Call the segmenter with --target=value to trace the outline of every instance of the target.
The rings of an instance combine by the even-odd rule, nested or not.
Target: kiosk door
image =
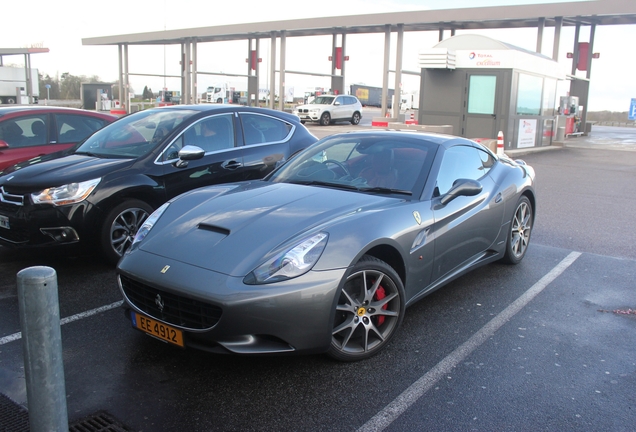
[[[491,71],[478,72],[480,73],[467,72],[466,77],[465,99],[464,104],[465,109],[462,124],[462,136],[470,138],[496,138],[497,115],[499,108],[501,93],[500,87],[502,84],[503,78],[499,72]]]

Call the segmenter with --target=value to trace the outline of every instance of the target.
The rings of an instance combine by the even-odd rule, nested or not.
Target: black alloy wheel
[[[320,120],[320,125],[323,126],[328,126],[331,122],[331,117],[329,113],[327,112],[325,112],[321,115]]]
[[[115,207],[106,217],[102,226],[101,241],[102,251],[107,261],[111,263],[116,264],[126,251],[129,249],[138,230],[153,211],[152,207],[140,200],[128,200]]]

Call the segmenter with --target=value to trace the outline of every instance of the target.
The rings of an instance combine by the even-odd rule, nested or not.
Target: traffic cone
[[[385,116],[386,118],[390,118],[390,113],[387,111]]]
[[[500,131],[498,132],[497,143],[497,156],[504,155],[504,136],[502,131]]]

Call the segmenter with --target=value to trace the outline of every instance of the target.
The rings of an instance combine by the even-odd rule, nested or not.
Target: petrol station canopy
[[[558,25],[558,17],[562,18],[562,26],[587,25],[607,25],[636,24],[636,3],[632,0],[598,0],[594,1],[567,2],[542,4],[416,11],[336,16],[215,26],[88,38],[83,39],[83,45],[111,45],[126,44],[130,45],[179,44],[192,37],[200,42],[243,40],[250,38],[269,38],[273,32],[285,32],[288,37],[328,35],[345,31],[349,34],[376,33],[384,33],[387,25],[394,26],[402,25],[405,31],[436,31],[440,29],[453,30],[538,27],[542,24],[547,27]]]
[[[229,74],[197,70],[197,43],[244,40],[248,42],[246,57],[254,59],[259,57],[259,40],[271,39],[269,70],[269,89],[278,88],[280,95],[285,94],[285,74],[301,74],[331,77],[331,89],[337,92],[344,92],[345,63],[340,60],[346,56],[346,34],[385,33],[382,116],[387,111],[386,100],[389,72],[395,72],[395,89],[401,84],[401,74],[416,73],[402,70],[403,33],[415,31],[439,31],[439,41],[443,40],[445,31],[449,30],[452,36],[456,30],[469,30],[519,28],[537,28],[537,52],[541,51],[544,27],[554,27],[554,39],[552,57],[556,61],[559,53],[562,26],[576,26],[576,31],[573,51],[576,59],[580,27],[590,27],[589,52],[593,52],[594,28],[599,25],[636,25],[636,0],[592,0],[506,6],[462,8],[322,17],[214,26],[86,38],[82,39],[83,45],[115,45],[119,47],[119,71],[120,95],[124,86],[128,87],[128,75],[167,76],[131,73],[128,69],[128,45],[181,45],[181,63],[189,66],[182,68],[181,79],[182,102],[189,103],[196,102],[197,74],[242,76],[248,78],[248,95],[252,98],[258,94],[259,63],[248,66],[246,75]],[[286,37],[332,35],[332,74],[322,74],[286,70],[285,66]],[[395,54],[396,71],[389,71],[389,52],[391,33],[397,33],[397,46]],[[276,60],[277,40],[279,45],[279,64],[275,66]],[[284,102],[282,96],[279,100],[279,109],[283,110]],[[270,98],[269,106],[274,109],[274,98]],[[591,61],[587,69],[588,79],[591,67]],[[276,83],[276,73],[278,73],[278,87]]]

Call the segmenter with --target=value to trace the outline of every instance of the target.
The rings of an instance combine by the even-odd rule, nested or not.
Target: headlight
[[[77,203],[83,201],[95,188],[101,180],[101,177],[83,182],[75,183],[71,183],[58,187],[48,188],[39,192],[30,194],[34,204],[52,204],[58,206]]]
[[[320,257],[326,246],[328,238],[328,233],[321,232],[311,237],[304,239],[293,247],[278,254],[261,265],[244,278],[244,283],[251,285],[272,283],[290,279],[297,277],[307,272],[313,267]]]
[[[312,113],[317,113],[321,111],[321,109],[319,108],[313,108],[308,111]]]
[[[140,227],[135,236],[132,244],[128,251],[129,252],[135,249],[138,244],[143,240],[166,209],[169,205],[169,203],[165,203],[154,211],[145,221],[141,227]]]

